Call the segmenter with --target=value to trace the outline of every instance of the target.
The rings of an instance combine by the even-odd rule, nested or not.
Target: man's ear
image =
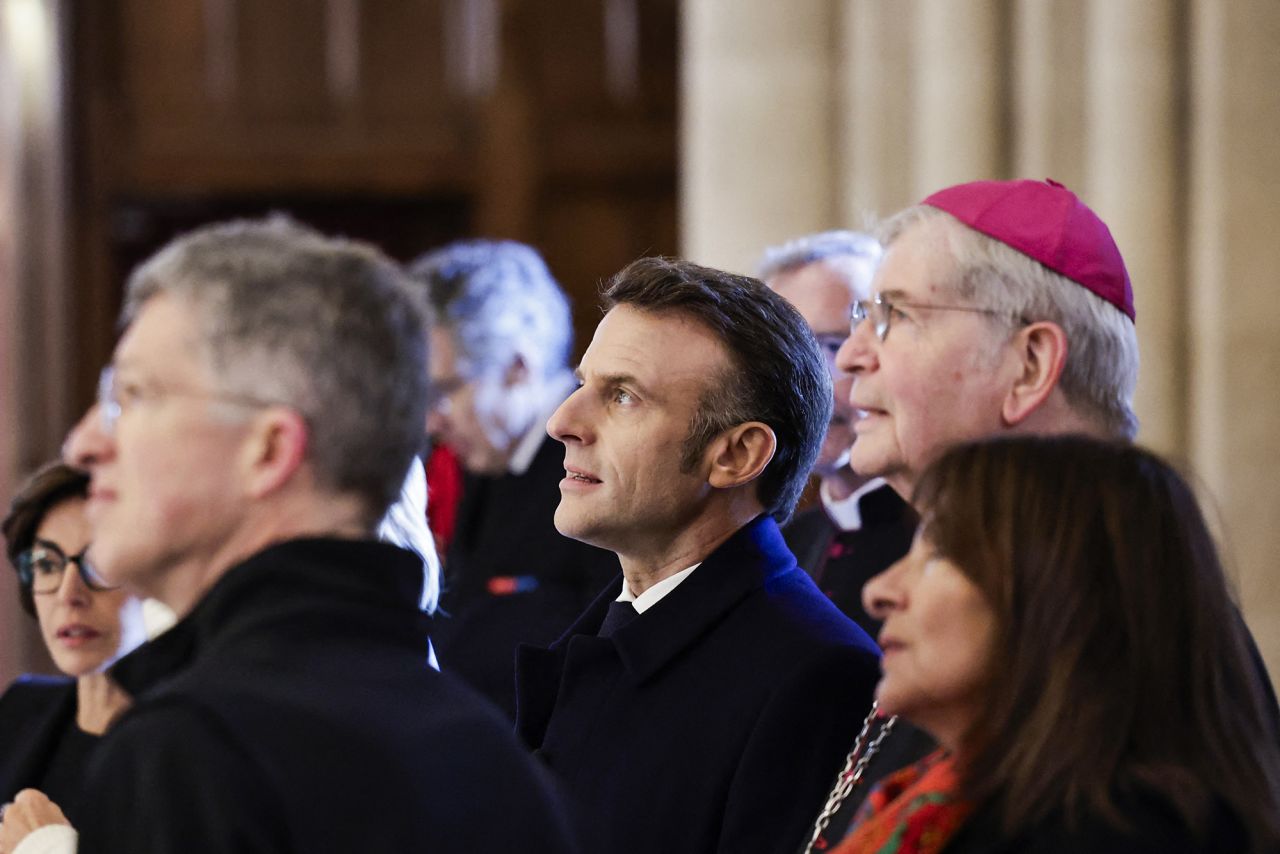
[[[726,431],[713,441],[708,482],[712,487],[722,489],[735,487],[749,482],[758,477],[771,460],[776,450],[776,437],[773,430],[765,424],[753,421],[740,424]]]
[[[1017,376],[1004,401],[1001,414],[1009,425],[1019,424],[1039,408],[1057,387],[1068,354],[1069,344],[1065,333],[1059,325],[1049,322],[1035,322],[1015,332],[1013,345],[1019,363]]]
[[[269,406],[255,415],[243,445],[242,461],[246,479],[246,492],[249,497],[258,498],[280,489],[302,465],[309,440],[309,429],[304,418],[294,410],[281,406]]]

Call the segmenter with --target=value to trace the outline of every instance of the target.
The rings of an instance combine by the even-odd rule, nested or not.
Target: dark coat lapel
[[[612,638],[624,667],[637,683],[646,681],[702,636],[745,597],[774,578],[797,567],[773,519],[763,515],[741,529],[709,556],[685,581],[653,607],[619,631]],[[523,644],[517,651],[517,735],[531,747],[540,747],[554,709],[571,642],[580,637],[595,639],[610,603],[617,599],[622,583],[621,574],[611,581],[559,640],[546,649]]]
[[[618,631],[614,637],[622,663],[638,683],[651,677],[709,631],[744,598],[773,578],[796,568],[795,559],[786,546],[774,520],[762,515],[740,530],[711,554],[685,581],[640,617]]]
[[[540,746],[550,720],[558,694],[569,642],[575,636],[594,636],[598,633],[610,603],[617,599],[621,589],[622,577],[620,572],[601,592],[561,637],[548,648],[525,644],[518,645],[516,652],[517,706],[516,711],[516,734],[525,743],[534,748]]]

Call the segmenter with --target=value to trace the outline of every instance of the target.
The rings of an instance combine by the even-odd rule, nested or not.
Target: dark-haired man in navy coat
[[[641,259],[615,276],[604,295],[607,311],[579,368],[580,387],[551,417],[547,431],[567,447],[556,526],[564,534],[616,552],[624,571],[550,649],[521,648],[517,664],[517,732],[543,758],[598,826],[600,850],[619,852],[773,852],[797,848],[858,730],[878,677],[878,651],[866,634],[834,607],[797,565],[777,529],[794,508],[828,423],[832,398],[830,377],[807,325],[791,306],[756,280],[665,259]]]

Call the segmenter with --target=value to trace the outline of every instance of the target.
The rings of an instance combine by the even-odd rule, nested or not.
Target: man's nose
[[[873,369],[878,363],[876,351],[879,341],[874,332],[873,325],[869,320],[863,320],[854,327],[837,352],[834,364],[841,372],[854,375]]]
[[[95,404],[84,415],[67,436],[62,447],[62,458],[65,463],[75,468],[86,469],[111,457],[114,453],[114,441],[104,428],[99,405]]]
[[[583,412],[583,390],[580,388],[572,393],[555,411],[547,421],[546,429],[549,436],[563,443],[574,441],[582,442],[588,440],[587,429]]]

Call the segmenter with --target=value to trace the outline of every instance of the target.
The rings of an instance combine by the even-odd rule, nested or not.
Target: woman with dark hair
[[[0,802],[9,802],[20,789],[33,788],[46,792],[74,824],[81,805],[79,794],[84,763],[99,737],[130,702],[128,697],[104,672],[115,660],[145,640],[140,600],[105,583],[85,561],[90,531],[85,514],[88,476],[59,462],[45,466],[20,488],[2,525],[8,556],[18,575],[21,605],[35,617],[54,665],[69,678],[22,676],[0,698]]]
[[[1280,852],[1280,750],[1268,733],[1261,685],[1210,534],[1191,489],[1167,464],[1143,449],[1075,437],[1007,439],[961,446],[935,463],[916,488],[923,524],[907,557],[868,583],[863,596],[869,611],[882,618],[883,677],[876,694],[882,711],[907,718],[936,737],[942,750],[890,778],[870,795],[837,852],[1211,852]]]

